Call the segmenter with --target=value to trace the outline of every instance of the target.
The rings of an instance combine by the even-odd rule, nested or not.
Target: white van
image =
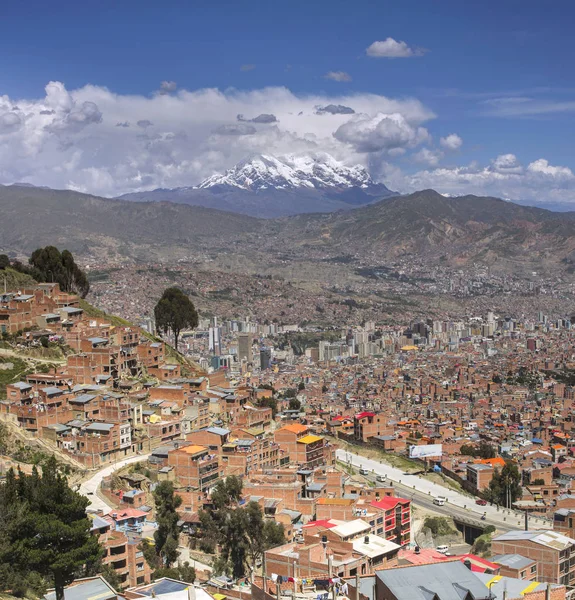
[[[445,555],[448,554],[449,548],[447,545],[441,545],[436,548],[436,551],[440,553]]]
[[[360,466],[359,472],[360,474],[365,476],[369,474],[369,473],[368,469],[361,467]]]
[[[433,499],[433,504],[439,506],[444,506],[447,500],[446,498],[442,496],[438,496]]]
[[[386,475],[377,475],[376,477],[376,481],[379,482],[384,482],[386,479]]]

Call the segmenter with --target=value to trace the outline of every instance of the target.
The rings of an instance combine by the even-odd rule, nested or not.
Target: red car
[[[487,505],[487,501],[483,499],[477,499],[476,502],[477,505],[483,506]]]

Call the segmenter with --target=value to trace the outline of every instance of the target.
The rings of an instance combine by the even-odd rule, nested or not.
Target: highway
[[[492,525],[501,531],[524,528],[524,514],[517,511],[504,509],[489,505],[483,506],[477,505],[474,498],[428,480],[421,476],[407,474],[401,470],[379,461],[366,458],[340,449],[337,453],[337,459],[356,468],[363,467],[371,473],[369,477],[372,481],[377,475],[385,475],[388,481],[393,482],[399,496],[411,499],[415,505],[432,510],[440,514],[447,516],[460,518],[469,522],[477,522],[487,525]],[[529,516],[529,529],[551,529],[552,525],[548,520]],[[439,496],[446,497],[446,504],[442,506],[433,505],[433,499]],[[485,513],[486,517],[485,521],[481,521],[481,516]]]

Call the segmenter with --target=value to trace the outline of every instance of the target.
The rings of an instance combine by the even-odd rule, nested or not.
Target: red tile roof
[[[332,528],[337,526],[337,523],[334,523],[330,520],[318,520],[316,521],[311,521],[306,524],[303,525],[303,528],[309,528],[318,526],[321,527],[328,528],[326,529]]]
[[[360,419],[367,417],[375,417],[375,413],[371,412],[363,412],[356,415],[355,414],[355,418],[359,420]]]
[[[396,507],[398,503],[404,505],[410,503],[410,500],[402,498],[388,496],[376,501],[371,501],[370,504],[372,506],[384,510],[389,510]]]

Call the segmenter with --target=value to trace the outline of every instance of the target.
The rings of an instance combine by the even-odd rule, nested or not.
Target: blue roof
[[[97,397],[94,395],[85,394],[81,394],[75,398],[71,399],[70,400],[71,403],[79,403],[84,404],[89,402],[95,398]]]
[[[62,390],[58,388],[53,386],[48,386],[50,387],[41,388],[42,392],[43,392],[48,396],[50,396],[58,394],[62,394],[63,392]]]
[[[535,444],[542,444],[544,443],[542,439],[538,438],[533,438],[531,441]]]
[[[189,587],[190,583],[183,582],[168,578],[163,578],[146,587],[138,589],[139,593],[145,596],[157,596],[164,594],[176,592],[185,590]]]
[[[230,430],[224,428],[216,427],[210,427],[206,429],[207,432],[222,436],[224,436],[230,434]]]

